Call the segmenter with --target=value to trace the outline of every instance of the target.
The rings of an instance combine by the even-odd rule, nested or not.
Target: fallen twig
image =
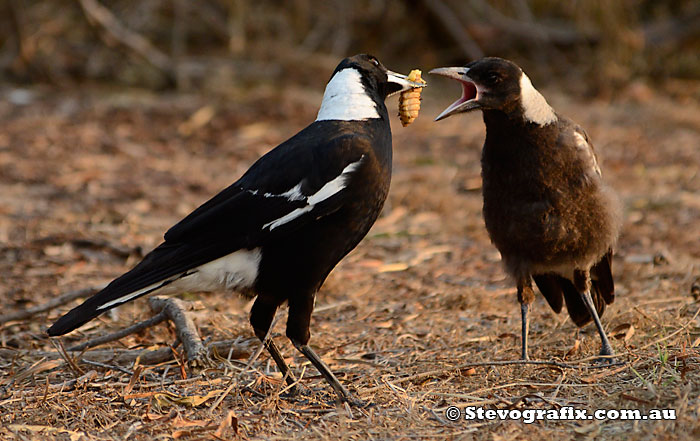
[[[433,376],[445,374],[447,372],[460,370],[472,367],[499,366],[518,365],[531,365],[550,366],[565,369],[594,369],[607,368],[622,365],[622,362],[585,366],[581,366],[553,361],[535,360],[495,360],[497,361],[465,363],[461,365],[420,373],[405,377],[391,380],[395,384],[397,384]],[[364,393],[374,392],[385,387],[387,385],[380,385],[361,391]],[[578,362],[588,361],[603,357],[598,356],[587,359],[579,360]]]
[[[69,351],[81,351],[109,342],[121,339],[126,336],[156,325],[167,319],[168,317],[165,311],[161,311],[156,315],[148,319],[110,334],[98,337],[83,343],[72,346],[67,349]]]
[[[265,347],[265,343],[271,336],[271,331],[276,323],[276,319],[274,319],[265,337],[256,351],[250,356],[244,369],[239,374],[236,381],[234,383],[234,376],[231,374],[230,383],[227,388],[212,404],[209,408],[209,413],[213,413],[214,411],[240,381],[244,374],[252,365],[262,352]]]
[[[41,305],[23,310],[0,315],[0,325],[10,321],[21,320],[28,318],[40,313],[45,312],[54,308],[60,306],[78,298],[87,297],[102,289],[105,285],[95,287],[85,288],[68,292],[53,299]]]
[[[201,367],[205,362],[207,357],[207,353],[193,321],[185,311],[191,307],[180,299],[159,296],[155,296],[148,299],[151,309],[156,312],[163,312],[167,317],[175,326],[178,337],[182,343],[186,353],[188,362],[191,367]]]
[[[166,362],[173,359],[173,354],[170,347],[166,347],[153,350],[141,349],[99,349],[86,352],[80,357],[84,362],[86,360],[98,362],[110,362],[119,365],[131,365],[138,357],[140,365],[154,365]],[[260,341],[256,338],[249,338],[245,339],[236,339],[213,342],[207,345],[207,349],[209,353],[231,353],[231,359],[241,359],[248,358],[253,351],[254,346]],[[54,360],[62,357],[59,353],[54,351],[50,352],[32,351],[31,355],[35,357],[44,357],[50,360]],[[20,351],[0,348],[0,359],[4,358],[9,359],[17,357]]]
[[[700,313],[700,307],[695,313],[691,319],[689,320],[678,329],[672,333],[667,336],[661,338],[647,344],[639,348],[640,351],[648,348],[671,338],[678,334],[684,330],[693,323]]]
[[[66,351],[61,340],[57,338],[50,338],[49,340],[56,349],[60,357],[63,358],[70,368],[71,371],[74,375],[77,378],[85,374],[84,373]]]

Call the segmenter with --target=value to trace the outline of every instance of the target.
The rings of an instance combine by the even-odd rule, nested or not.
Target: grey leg
[[[343,386],[325,363],[315,352],[311,347],[306,344],[302,344],[294,340],[291,341],[294,345],[314,366],[322,375],[334,390],[341,401],[345,402],[358,407],[364,407],[367,404],[356,398]]]
[[[364,407],[365,403],[354,397],[339,381],[330,369],[308,344],[310,337],[309,326],[311,315],[313,308],[314,295],[303,295],[289,298],[289,310],[286,334],[295,347],[309,360],[335,391],[339,399],[352,405],[360,407]]]
[[[522,350],[521,357],[522,360],[529,360],[528,351],[529,321],[528,313],[530,304],[534,301],[534,292],[532,288],[530,276],[522,277],[517,281],[518,299],[521,305],[521,318],[522,322],[521,333]]]
[[[599,317],[594,303],[590,293],[590,288],[591,284],[589,271],[575,270],[574,275],[574,284],[578,291],[583,301],[592,317],[601,339],[601,348],[600,355],[607,356],[614,355],[614,352],[603,327]],[[612,358],[607,358],[602,361],[612,362]]]
[[[296,380],[282,356],[277,346],[271,338],[265,339],[267,335],[276,311],[276,306],[264,302],[258,298],[254,304],[251,311],[250,322],[256,335],[261,341],[273,359],[279,370],[286,379],[288,385],[294,384]],[[292,394],[296,392],[295,387],[290,390]]]

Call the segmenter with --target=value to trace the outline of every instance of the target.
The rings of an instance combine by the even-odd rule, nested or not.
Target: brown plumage
[[[620,204],[614,192],[604,184],[592,143],[582,128],[554,111],[518,66],[511,62],[496,58],[486,58],[459,68],[441,68],[432,72],[459,80],[463,86],[462,97],[442,113],[437,119],[475,109],[482,109],[486,130],[486,137],[482,154],[482,169],[485,225],[492,241],[501,254],[506,271],[516,280],[522,316],[522,357],[527,360],[528,309],[534,298],[532,279],[557,314],[565,303],[572,321],[581,327],[593,320],[597,327],[602,341],[601,355],[612,355],[612,350],[599,319],[608,304],[614,301],[614,286],[611,268],[612,252],[620,227]]]

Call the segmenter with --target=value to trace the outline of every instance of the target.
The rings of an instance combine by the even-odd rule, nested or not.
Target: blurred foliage
[[[541,83],[557,77],[567,82],[569,89],[588,95],[609,92],[632,80],[699,79],[700,71],[700,3],[695,0],[574,0],[565,2],[552,0],[388,0],[330,1],[171,0],[4,0],[0,17],[0,80],[22,83],[48,83],[66,87],[94,81],[151,88],[165,88],[221,90],[236,85],[264,82],[280,82],[293,76],[296,84],[316,84],[319,69],[327,75],[341,57],[360,52],[372,52],[395,70],[461,63],[486,54],[514,59]]]

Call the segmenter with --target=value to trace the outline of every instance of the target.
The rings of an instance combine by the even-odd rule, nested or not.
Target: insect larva
[[[420,110],[421,92],[421,87],[410,89],[401,93],[399,100],[399,115],[401,122],[404,127],[412,123],[418,116]],[[408,74],[408,80],[425,84],[425,82],[421,77],[421,70],[415,69]]]

